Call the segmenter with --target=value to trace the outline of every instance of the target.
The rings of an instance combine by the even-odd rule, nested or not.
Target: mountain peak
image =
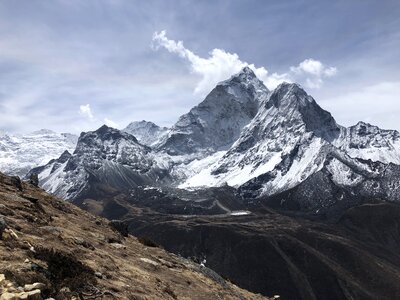
[[[71,153],[67,150],[65,150],[60,156],[58,160],[60,163],[64,163],[65,162],[71,157],[72,157]]]
[[[269,91],[261,80],[259,79],[251,68],[247,66],[246,66],[237,73],[233,75],[228,79],[221,82],[217,85],[227,86],[229,87],[238,85],[246,87],[246,88],[253,87],[255,91],[266,93],[269,92]]]
[[[102,125],[101,127],[96,130],[92,132],[81,133],[81,135],[79,139],[80,142],[84,141],[86,142],[96,137],[102,141],[111,140],[116,140],[123,139],[132,140],[136,143],[138,143],[136,137],[132,135],[106,125]]]
[[[247,66],[246,66],[237,73],[232,75],[230,78],[222,82],[238,81],[237,80],[243,81],[247,81],[251,80],[258,79],[254,72]]]
[[[238,74],[246,74],[251,76],[256,77],[255,73],[253,71],[249,66],[245,66]]]
[[[276,107],[294,105],[306,106],[310,103],[315,102],[313,98],[307,94],[303,88],[299,84],[283,82],[283,83],[279,84],[276,88],[272,93],[269,99],[266,104],[268,108],[274,106]]]
[[[35,135],[42,135],[55,134],[55,132],[51,130],[47,129],[41,129],[36,131],[35,131],[30,134]]]
[[[321,108],[315,100],[298,84],[284,82],[279,85],[270,95],[265,104],[265,110],[264,114],[267,119],[263,122],[269,122],[272,124],[283,126],[288,126],[288,128],[292,128],[296,123],[298,127],[302,124],[307,132],[312,132],[316,135],[330,141],[337,137],[340,132],[340,128],[330,113]]]
[[[372,125],[369,123],[362,121],[358,121],[356,125],[352,126],[353,127],[357,128],[364,127],[377,127],[373,125]]]
[[[95,132],[99,134],[103,134],[109,132],[115,131],[117,129],[115,129],[104,124],[105,125],[103,125],[96,130]]]
[[[164,127],[161,127],[154,123],[150,121],[143,120],[141,121],[134,121],[128,124],[128,125],[125,129],[121,130],[136,137],[139,142],[145,145],[150,146],[159,141],[159,139],[163,137],[167,132],[168,128]]]
[[[300,84],[296,83],[288,82],[283,82],[279,84],[274,91],[277,91],[287,93],[298,93],[307,94]]]
[[[142,121],[134,121],[130,122],[127,126],[123,131],[128,131],[129,129],[146,128],[162,128],[153,122],[144,120],[140,120]]]

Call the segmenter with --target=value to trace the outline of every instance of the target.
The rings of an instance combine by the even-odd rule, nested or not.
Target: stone
[[[42,292],[38,289],[33,290],[28,292],[24,292],[17,295],[17,299],[24,300],[42,300],[41,293]]]
[[[42,226],[39,228],[45,231],[54,235],[60,235],[63,231],[64,230],[60,227],[56,226]]]
[[[4,274],[0,274],[0,284],[5,281],[5,275]]]
[[[6,229],[5,232],[7,232],[10,236],[11,237],[15,239],[19,239],[18,235],[11,229]]]
[[[0,300],[16,300],[18,299],[16,294],[14,293],[4,292],[6,293],[2,293],[1,297],[0,295]]]
[[[41,290],[45,288],[47,286],[43,283],[36,282],[36,283],[31,284],[27,284],[24,286],[24,290],[28,292],[34,290],[38,289]]]
[[[29,296],[27,292],[24,292],[19,294],[17,299],[22,300],[27,300]]]
[[[60,293],[71,293],[71,291],[68,287],[64,287],[60,289]]]
[[[95,250],[95,247],[90,243],[83,239],[79,237],[74,237],[73,239],[75,243],[91,250]]]
[[[75,243],[79,245],[83,245],[85,241],[83,241],[85,240],[79,237],[75,237],[73,238],[75,242]]]
[[[124,221],[118,220],[112,220],[109,222],[109,226],[120,233],[122,236],[127,237],[128,237],[129,233],[129,230],[128,223]]]
[[[38,187],[39,185],[39,181],[38,174],[34,173],[33,172],[30,176],[29,180],[30,181],[28,182],[34,186]]]
[[[110,243],[110,246],[116,249],[126,249],[126,246],[122,244],[116,243]]]
[[[33,290],[29,292],[28,293],[28,298],[26,299],[31,300],[42,300],[41,294],[41,290],[37,289],[36,289],[34,290]]]
[[[22,191],[23,187],[22,189],[22,184],[21,179],[17,176],[13,176],[11,177],[10,177],[12,185],[16,187],[21,191]]]
[[[3,233],[7,226],[6,220],[5,220],[4,216],[0,215],[0,239],[2,239],[2,237]]]
[[[102,279],[103,278],[103,274],[99,272],[95,272],[94,275],[99,278]]]
[[[150,264],[154,266],[158,266],[159,264],[156,262],[150,259],[146,258],[140,258],[140,260],[146,263]]]

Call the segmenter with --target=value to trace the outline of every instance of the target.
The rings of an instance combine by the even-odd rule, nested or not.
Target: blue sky
[[[243,65],[249,64],[271,89],[282,80],[300,82],[322,107],[330,111],[341,125],[351,125],[361,120],[387,128],[400,129],[399,115],[400,111],[400,1],[265,1],[261,0],[203,1],[164,1],[80,0],[29,1],[1,0],[0,5],[0,129],[9,132],[27,132],[43,128],[75,133],[94,129],[105,123],[122,128],[131,121],[144,119],[168,126],[174,123],[179,116],[201,101],[209,90],[220,80],[224,79]]]

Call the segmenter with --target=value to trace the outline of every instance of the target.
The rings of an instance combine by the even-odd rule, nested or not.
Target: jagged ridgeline
[[[47,190],[66,199],[72,200],[89,196],[94,185],[103,184],[121,191],[126,191],[147,186],[170,190],[176,188],[191,190],[202,190],[212,187],[232,186],[245,202],[266,203],[278,209],[299,211],[316,214],[326,214],[327,209],[336,211],[370,199],[379,199],[393,201],[399,201],[400,163],[400,134],[396,131],[383,129],[361,122],[354,126],[347,128],[338,124],[329,112],[322,109],[312,97],[297,84],[287,83],[280,84],[275,90],[269,91],[247,66],[242,71],[217,85],[202,102],[185,114],[170,128],[163,128],[146,121],[134,122],[122,131],[104,126],[93,132],[82,133],[73,154],[65,155],[31,171],[39,173],[40,184]]]

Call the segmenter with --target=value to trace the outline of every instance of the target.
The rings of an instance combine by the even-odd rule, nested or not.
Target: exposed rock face
[[[131,134],[136,137],[139,142],[144,145],[151,146],[155,144],[167,134],[168,128],[164,127],[160,127],[152,122],[145,121],[139,121],[131,122],[123,131]]]
[[[318,106],[314,99],[296,84],[288,84],[284,83],[277,87],[262,104],[258,113],[251,122],[242,132],[239,138],[221,158],[188,179],[180,187],[186,188],[227,183],[232,186],[238,187],[244,197],[249,198],[266,197],[282,193],[295,187],[326,167],[338,186],[346,186],[347,191],[360,199],[364,197],[377,197],[378,192],[369,186],[380,185],[371,183],[379,177],[376,170],[365,161],[353,158],[377,158],[384,162],[398,162],[400,147],[398,140],[399,133],[380,129],[360,122],[356,127],[345,128],[337,124],[331,115]],[[400,201],[399,193],[392,193],[390,189],[380,189],[379,197],[392,201]],[[368,182],[363,189],[357,192],[352,190],[355,186],[355,179],[368,178]],[[316,197],[308,197],[311,202],[315,201],[315,211],[327,205],[328,198],[324,201],[316,201]],[[325,195],[331,188],[322,182],[320,186],[310,186],[315,192],[323,190]],[[389,182],[395,184],[398,173],[392,171]],[[329,199],[337,201],[341,199],[339,194],[331,194]],[[384,174],[379,175],[386,178]]]
[[[323,216],[328,219],[336,219],[341,216],[342,212],[348,208],[367,202],[375,201],[383,199],[393,202],[399,202],[400,186],[399,180],[400,174],[400,166],[392,164],[386,165],[379,162],[365,161],[361,160],[362,165],[354,165],[351,160],[347,161],[333,155],[329,155],[322,169],[308,177],[308,178],[296,186],[275,195],[263,197],[258,200],[275,209],[283,211]],[[252,189],[257,188],[257,179],[239,188],[242,193],[252,193]]]
[[[358,122],[357,124],[345,129],[342,134],[344,136],[338,142],[338,147],[342,149],[351,156],[368,160],[379,161],[383,163],[391,163],[400,164],[400,135],[398,131],[392,130],[384,130],[370,124],[363,122]]]
[[[314,172],[319,167],[315,160],[320,154],[322,147],[340,135],[340,128],[329,113],[321,109],[316,103],[313,98],[308,95],[297,84],[284,84],[277,87],[262,104],[258,113],[248,126],[243,130],[239,138],[222,158],[208,170],[210,174],[201,174],[206,177],[211,177],[208,182],[213,181],[219,183],[226,182],[230,185],[239,186],[253,178],[276,169],[279,163],[286,159],[292,170],[287,175],[284,179],[280,178],[271,184],[275,187],[275,191],[286,188],[291,185],[295,185]],[[201,180],[189,179],[183,186],[190,187],[193,180],[198,185],[202,185]],[[286,181],[286,187],[279,187],[277,181]],[[302,163],[293,165],[293,161],[302,161]],[[265,192],[275,192],[269,190]]]
[[[268,91],[264,85],[249,68],[245,68],[240,73],[225,81],[217,85],[204,100],[197,106],[191,109],[190,112],[180,117],[177,123],[171,128],[166,137],[162,139],[157,147],[159,150],[163,150],[173,155],[182,154],[189,154],[199,151],[208,151],[213,152],[222,149],[228,149],[239,136],[241,131],[251,120],[256,115],[259,105],[265,97]]]
[[[29,178],[29,182],[33,185],[37,187],[39,186],[39,179],[37,174],[35,173],[31,173],[30,177]]]
[[[138,185],[149,184],[158,180],[165,176],[162,171],[156,164],[150,148],[139,143],[135,137],[127,133],[108,127],[105,125],[93,132],[82,133],[79,139],[73,156],[66,152],[61,155],[59,159],[51,161],[45,166],[35,169],[30,173],[35,172],[39,173],[39,179],[43,188],[57,195],[68,199],[72,199],[85,192],[89,187],[92,182],[105,182],[123,190],[127,190]]]

